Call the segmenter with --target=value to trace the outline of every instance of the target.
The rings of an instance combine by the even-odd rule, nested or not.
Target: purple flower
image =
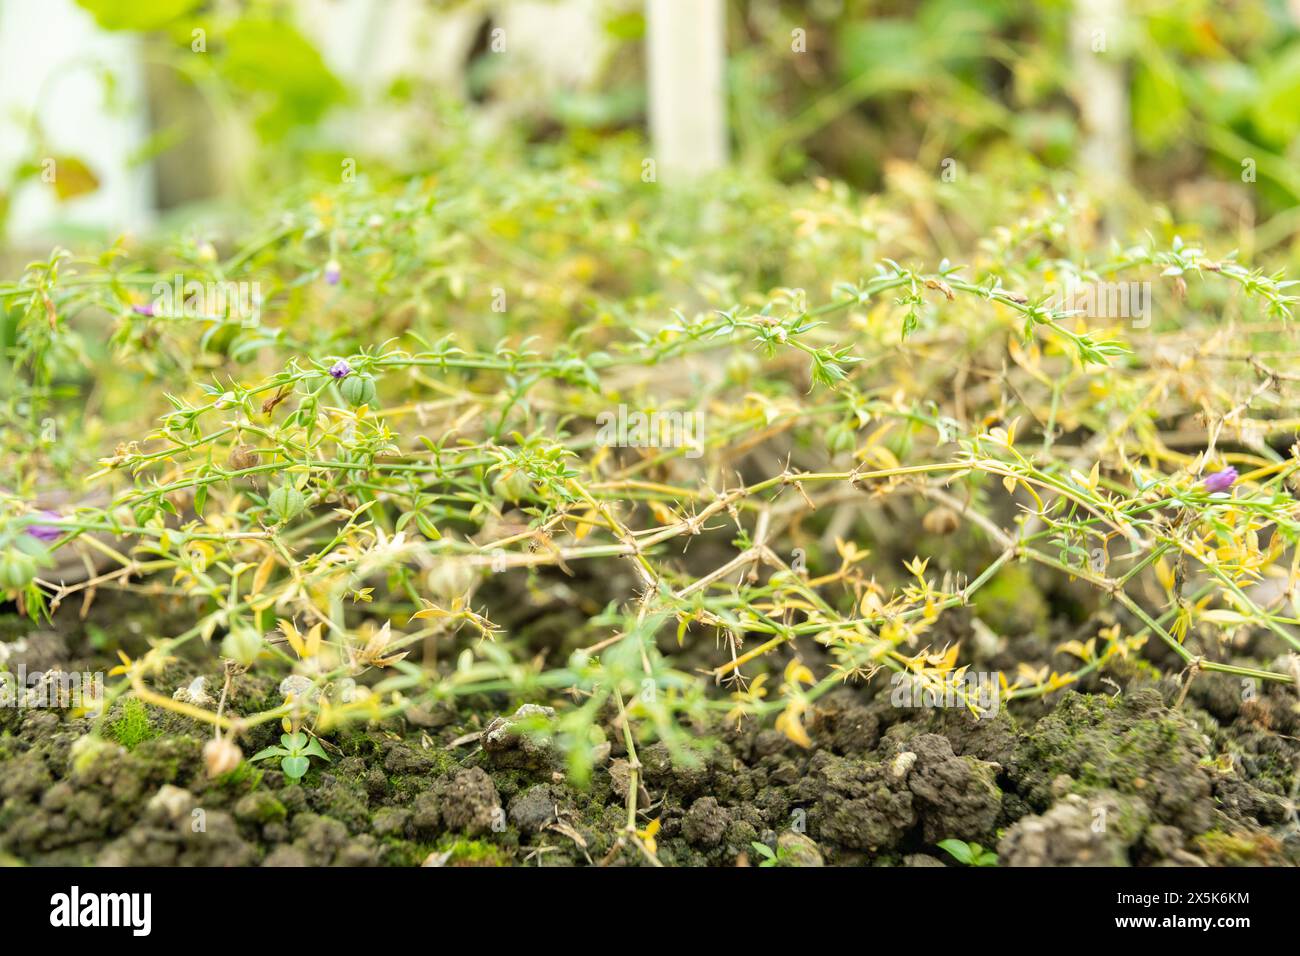
[[[339,359],[329,370],[329,374],[335,379],[342,379],[347,377],[353,370],[346,360]]]
[[[59,526],[31,524],[26,527],[26,533],[46,543],[50,543],[59,539],[65,533],[65,529]],[[61,521],[62,516],[55,512],[46,510],[39,513],[46,517]]]
[[[144,316],[152,317],[155,313],[152,305],[148,304],[137,304],[132,306],[132,310],[137,314]]]
[[[341,274],[341,267],[337,260],[332,259],[327,262],[324,272],[325,281],[331,286],[339,284]]]
[[[1227,491],[1238,478],[1238,473],[1235,468],[1230,466],[1220,471],[1215,472],[1205,477],[1203,483],[1207,491],[1214,493]]]

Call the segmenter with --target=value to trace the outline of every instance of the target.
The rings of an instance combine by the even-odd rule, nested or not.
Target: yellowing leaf
[[[301,658],[306,656],[306,646],[299,632],[294,624],[287,620],[282,619],[277,622],[277,627],[285,637],[288,642],[297,655]]]
[[[655,818],[643,829],[636,832],[644,844],[647,851],[652,855],[657,852],[657,843],[655,838],[661,827],[661,823],[659,818]]]
[[[1226,627],[1234,627],[1250,623],[1252,618],[1237,612],[1224,609],[1202,611],[1200,616],[1202,620],[1208,621]]]
[[[802,747],[807,748],[811,747],[812,741],[803,726],[801,718],[802,714],[802,707],[796,707],[797,702],[792,700],[787,707],[776,719],[775,728],[793,742]]]
[[[275,552],[270,552],[260,563],[254,575],[252,583],[252,595],[259,595],[263,593],[278,559]]]
[[[599,514],[593,509],[589,509],[576,521],[573,534],[575,541],[581,541],[590,534],[591,530],[596,526],[595,522],[599,521]],[[652,502],[652,506],[657,505],[667,513],[666,517],[656,510],[656,516],[665,524],[670,523],[674,520],[670,512],[658,502]]]
[[[957,643],[944,651],[938,660],[931,658],[936,667],[944,671],[952,669],[955,665],[961,644]]]
[[[1069,653],[1085,662],[1091,661],[1095,656],[1095,646],[1096,638],[1090,638],[1086,644],[1076,640],[1070,640],[1059,644],[1056,651]]]
[[[797,658],[793,658],[787,665],[784,672],[784,678],[787,684],[794,686],[799,683],[810,684],[814,683],[815,679],[810,669]]]
[[[95,191],[99,188],[99,180],[93,171],[80,159],[70,156],[60,156],[52,159],[53,187],[59,201],[64,202]]]
[[[305,649],[300,656],[307,658],[315,656],[320,650],[322,639],[323,624],[318,622],[309,631],[306,637],[305,644]]]

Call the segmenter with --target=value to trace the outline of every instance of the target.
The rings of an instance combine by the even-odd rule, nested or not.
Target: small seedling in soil
[[[250,762],[277,757],[281,758],[280,768],[291,780],[300,780],[308,771],[311,756],[316,756],[328,762],[329,758],[316,738],[308,738],[307,734],[300,731],[290,734],[281,734],[281,746],[272,746],[264,749],[250,758]]]
[[[754,850],[762,859],[758,865],[761,867],[774,867],[780,864],[783,854],[773,850],[765,844],[754,840],[751,845]]]
[[[950,838],[939,842],[937,846],[944,850],[961,863],[968,866],[985,867],[998,866],[998,858],[995,852],[986,850],[978,843],[968,843],[962,840]]]

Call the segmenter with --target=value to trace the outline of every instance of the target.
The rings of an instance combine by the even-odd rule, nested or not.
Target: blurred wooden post
[[[142,110],[119,111],[104,108],[105,80],[97,70],[101,64],[113,78],[120,101],[134,104],[143,100],[145,84],[139,37],[100,30],[87,11],[71,0],[46,0],[40,3],[5,3],[0,0],[0,176],[18,163],[34,159],[43,168],[40,176],[15,190],[9,212],[9,238],[31,244],[32,249],[45,249],[59,231],[71,227],[116,232],[148,229],[156,219],[151,165],[132,160],[149,142],[148,118]],[[70,169],[58,157],[81,160],[98,180],[98,187],[65,203],[57,199],[53,181]],[[24,116],[34,110],[40,122],[48,155],[33,154],[38,144],[30,139]]]
[[[725,86],[725,9],[722,0],[647,0],[647,47],[650,125],[656,170],[665,182],[681,181],[723,166],[727,157]]]
[[[1076,0],[1071,26],[1071,52],[1075,67],[1076,99],[1081,114],[1083,138],[1079,161],[1085,179],[1100,198],[1111,199],[1128,182],[1130,173],[1130,107],[1123,60],[1122,40],[1124,0]]]

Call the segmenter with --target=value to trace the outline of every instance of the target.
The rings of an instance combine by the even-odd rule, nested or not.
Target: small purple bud
[[[1203,483],[1207,491],[1214,493],[1227,491],[1238,478],[1238,472],[1231,466],[1225,469],[1206,476]]]
[[[132,306],[132,311],[140,315],[150,317],[154,316],[154,310],[152,305],[148,304],[137,304]]]
[[[341,267],[337,260],[332,259],[327,262],[324,272],[325,281],[332,286],[337,285],[341,277]]]
[[[342,379],[347,377],[353,370],[346,360],[339,359],[329,370],[329,374],[335,379]]]
[[[45,543],[50,543],[59,539],[66,532],[62,527],[47,525],[39,525],[33,524],[26,527],[26,533]],[[46,510],[39,513],[45,516],[57,520],[61,520],[62,516],[55,512]]]

